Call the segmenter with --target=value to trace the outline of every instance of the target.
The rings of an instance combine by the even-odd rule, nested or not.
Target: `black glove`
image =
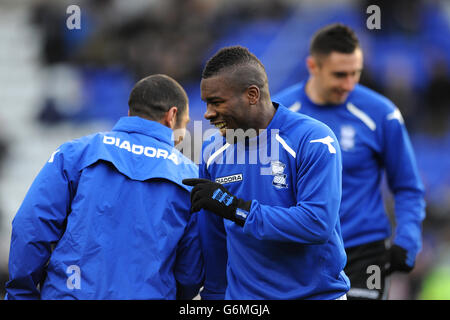
[[[391,246],[391,247],[388,251],[388,257],[390,264],[386,271],[387,275],[389,275],[396,271],[403,272],[409,272],[413,269],[414,265],[413,266],[409,266],[406,262],[407,258],[407,251],[403,248],[395,244]]]
[[[251,201],[245,201],[234,196],[224,187],[220,184],[206,179],[191,178],[193,179],[186,179],[182,180],[183,184],[194,187],[191,192],[191,212],[196,212],[202,209],[208,210],[222,217],[230,220],[241,226],[244,225],[251,206]]]

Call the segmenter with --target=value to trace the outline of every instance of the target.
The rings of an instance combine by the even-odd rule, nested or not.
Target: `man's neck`
[[[275,114],[276,110],[274,106],[271,101],[269,101],[263,105],[263,108],[261,108],[261,113],[260,115],[261,119],[258,123],[259,130],[262,130],[266,129],[272,120]]]
[[[250,126],[246,129],[243,136],[234,134],[228,135],[225,136],[227,142],[231,144],[242,143],[245,145],[248,145],[248,143],[254,143],[256,138],[268,127],[272,120],[276,112],[276,108],[270,101],[268,104],[264,104],[257,106],[253,107],[258,108],[259,112],[256,119],[253,123],[249,123]],[[255,140],[252,142],[250,141]]]
[[[325,100],[319,95],[315,78],[311,77],[307,82],[305,88],[305,92],[309,99],[314,103],[318,105],[321,105],[326,104]]]

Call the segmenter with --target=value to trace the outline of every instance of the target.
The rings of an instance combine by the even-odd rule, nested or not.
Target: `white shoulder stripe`
[[[376,129],[376,125],[374,121],[365,113],[356,107],[356,106],[349,102],[347,105],[347,108],[349,112],[350,112],[358,118],[363,122],[373,131],[377,130]]]
[[[404,124],[404,120],[399,109],[397,107],[392,113],[388,114],[387,119],[388,120],[397,120],[402,124]]]
[[[298,101],[295,102],[295,103],[291,105],[288,109],[294,112],[296,112],[300,110],[301,108],[301,103]]]
[[[336,150],[332,144],[330,143],[334,142],[334,141],[333,137],[332,139],[329,135],[324,138],[320,139],[311,140],[310,143],[316,143],[318,142],[327,145],[328,147],[329,152],[333,154],[336,154]]]
[[[278,142],[281,143],[281,144],[285,150],[289,153],[295,158],[296,158],[296,154],[292,148],[286,143],[284,139],[282,139],[277,133],[275,137]]]
[[[48,159],[48,163],[53,163],[55,155],[61,150],[59,149],[57,149],[57,150],[53,152],[49,160]]]
[[[231,144],[227,143],[224,145],[211,155],[211,157],[207,160],[206,167],[208,168],[212,161],[219,155],[227,149],[230,145]]]

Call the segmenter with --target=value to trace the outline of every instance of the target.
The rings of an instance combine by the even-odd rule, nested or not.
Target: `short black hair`
[[[258,58],[246,48],[242,46],[229,46],[221,49],[213,56],[208,60],[203,70],[202,75],[203,79],[209,78],[218,74],[225,69],[245,65],[253,65],[261,67],[265,71],[264,66]]]
[[[312,38],[310,45],[310,55],[329,55],[334,51],[347,54],[353,53],[356,49],[360,47],[359,41],[357,36],[355,32],[349,27],[343,24],[339,23],[333,23],[335,24],[328,25],[320,29],[316,32]]]
[[[175,80],[167,75],[159,74],[155,74],[142,79],[135,84],[130,94],[128,102],[130,112],[130,116],[138,116],[157,121],[162,119],[164,115],[171,107],[176,106],[178,110],[177,124],[181,119],[181,117],[186,111],[188,103],[188,98],[186,93],[182,86]]]
[[[261,89],[268,86],[268,80],[265,68],[261,61],[252,53],[247,48],[237,45],[239,46],[231,46],[222,48],[213,56],[207,61],[202,73],[202,79],[206,79],[217,75],[223,72],[228,72],[232,77],[232,83],[229,84],[233,86],[238,90],[244,90],[251,85],[256,85]]]

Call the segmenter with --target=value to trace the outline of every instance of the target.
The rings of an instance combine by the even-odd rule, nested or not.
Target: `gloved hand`
[[[234,196],[222,185],[206,179],[192,178],[182,180],[183,184],[194,187],[191,192],[191,212],[196,212],[202,209],[208,210],[222,217],[230,220],[241,226],[244,225],[251,206],[251,201],[245,201]]]
[[[407,251],[403,248],[395,244],[391,246],[391,247],[388,251],[388,256],[390,263],[390,264],[386,271],[387,275],[389,275],[396,271],[405,272],[409,272],[413,269],[414,265],[413,266],[409,266],[406,262],[407,258]]]

